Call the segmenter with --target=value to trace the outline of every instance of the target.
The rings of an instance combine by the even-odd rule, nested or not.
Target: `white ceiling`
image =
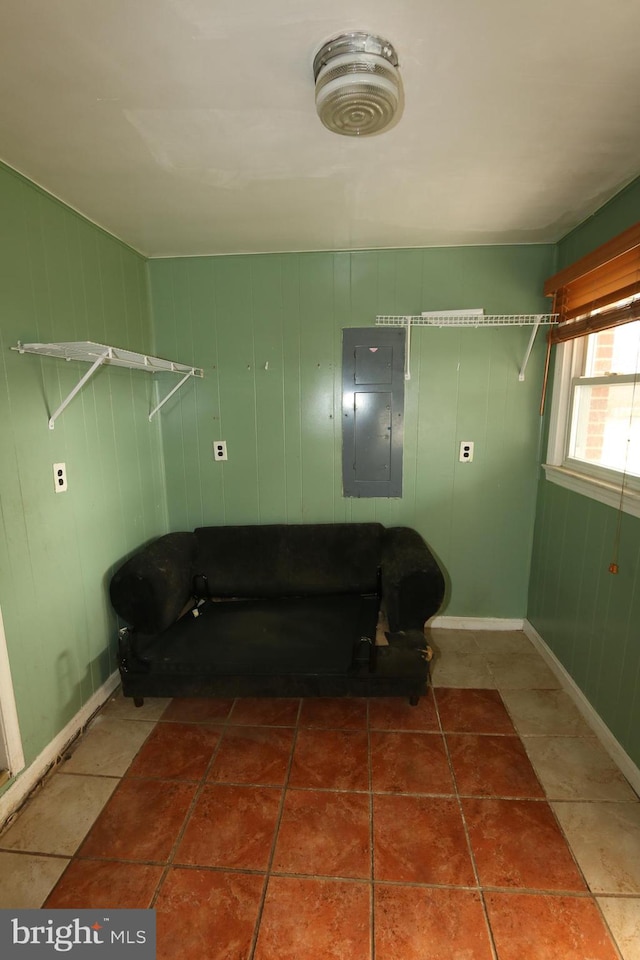
[[[0,33],[0,158],[143,253],[150,256],[555,241],[640,173],[640,1],[624,0],[316,0],[3,0]],[[394,43],[399,56],[405,103],[400,123],[381,135],[360,140],[328,133],[315,115],[312,60],[325,40],[353,29],[375,32]]]

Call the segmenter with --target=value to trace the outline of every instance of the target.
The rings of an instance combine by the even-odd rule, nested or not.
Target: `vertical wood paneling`
[[[618,516],[616,510],[591,499],[560,488],[542,478],[540,482],[532,562],[529,618],[636,764],[640,765],[640,646],[638,642],[638,626],[640,614],[640,519],[623,514],[621,518],[621,534],[618,575],[609,574]],[[558,269],[562,268],[640,219],[640,181],[636,181],[560,243]]]
[[[544,481],[536,527],[529,612],[529,619],[564,665],[635,762],[640,764],[640,740],[637,723],[631,721],[640,715],[640,651],[637,644],[640,520],[623,515],[618,575],[611,575],[607,568],[611,560],[616,518],[613,509]]]
[[[10,348],[18,342],[88,339],[151,352],[151,327],[145,262],[142,258],[12,172],[0,166],[0,405],[0,596],[26,761],[30,762],[62,728],[115,668],[116,619],[108,600],[108,581],[113,567],[136,546],[167,528],[159,425],[147,423],[152,384],[146,376],[122,370],[102,370],[87,384],[49,432],[46,419],[87,369],[85,365],[14,353]],[[61,496],[54,493],[52,463],[67,463],[69,491]]]
[[[333,255],[334,327],[331,340],[333,344],[332,365],[334,392],[334,407],[331,419],[333,434],[333,461],[337,466],[334,476],[333,493],[334,499],[333,510],[335,522],[350,522],[352,499],[342,497],[341,473],[342,455],[342,372],[341,368],[342,358],[342,330],[352,325],[352,255],[346,251]]]
[[[255,364],[255,432],[257,475],[257,485],[260,492],[259,512],[263,523],[280,521],[287,512],[287,484],[282,482],[283,466],[286,456],[286,429],[283,405],[283,283],[280,257],[256,257],[251,259],[251,276],[252,312]]]
[[[335,519],[334,506],[339,473],[334,441],[335,387],[334,342],[335,331],[333,304],[333,257],[329,254],[310,254],[301,259],[300,267],[301,325],[301,403],[303,511],[301,519],[305,521],[313,519],[328,523]]]
[[[228,262],[216,264],[216,299],[218,315],[217,332],[219,359],[218,375],[220,394],[221,439],[226,439],[228,446],[229,462],[218,464],[223,473],[225,489],[225,523],[245,523],[248,516],[259,516],[259,500],[256,431],[255,379],[255,357],[253,336],[250,258],[231,258]],[[168,489],[168,501],[172,499]]]
[[[197,384],[192,398],[178,400],[162,419],[170,522],[173,529],[190,529],[204,516],[209,523],[370,521],[414,526],[423,533],[443,563],[452,587],[447,613],[455,615],[511,617],[524,616],[534,516],[540,422],[538,412],[543,343],[536,346],[523,384],[517,379],[529,329],[486,330],[416,329],[413,334],[411,371],[406,393],[403,497],[392,500],[343,498],[341,487],[341,339],[344,326],[371,326],[379,313],[413,314],[425,309],[482,306],[489,312],[526,312],[546,309],[539,290],[551,264],[552,247],[532,246],[269,255],[151,261],[150,268],[156,347],[161,356],[171,350],[205,368],[205,380]],[[477,444],[474,464],[458,464],[458,441],[471,438]],[[229,462],[213,464],[210,452],[213,439],[227,440]]]
[[[626,605],[628,613],[629,637],[625,658],[623,677],[620,691],[615,708],[615,727],[621,731],[620,739],[623,744],[628,744],[636,751],[635,756],[640,752],[638,745],[638,732],[640,728],[640,658],[637,639],[638,634],[637,625],[640,621],[640,574],[636,573],[636,577],[631,592],[630,600]],[[637,529],[631,531],[630,542],[633,543],[632,536],[638,534]],[[640,765],[640,760],[635,761]]]
[[[219,523],[224,515],[223,471],[213,459],[212,446],[202,442],[202,438],[210,437],[212,441],[225,438],[220,435],[220,403],[218,385],[218,361],[217,340],[215,335],[217,318],[216,311],[214,278],[206,260],[198,259],[192,262],[189,274],[189,291],[191,312],[190,333],[193,342],[176,345],[188,362],[206,369],[206,377],[189,385],[195,412],[193,424],[198,466],[202,480],[198,492],[198,521],[204,525]],[[170,412],[165,421],[167,429],[171,428],[174,418]]]

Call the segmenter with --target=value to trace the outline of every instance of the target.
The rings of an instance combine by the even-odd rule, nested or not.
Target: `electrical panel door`
[[[343,388],[342,411],[343,435],[343,492],[346,497],[400,497],[402,493],[402,452],[404,405],[404,381],[406,333],[404,328],[347,328],[343,330]]]

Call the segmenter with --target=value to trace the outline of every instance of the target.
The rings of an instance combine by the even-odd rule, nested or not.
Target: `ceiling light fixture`
[[[323,124],[331,131],[345,136],[368,136],[381,132],[392,123],[400,103],[400,79],[397,55],[391,43],[377,36],[362,32],[341,35],[325,43],[315,56],[313,65],[315,82],[317,112]]]

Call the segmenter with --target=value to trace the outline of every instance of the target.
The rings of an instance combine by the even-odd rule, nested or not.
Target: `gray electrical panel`
[[[402,456],[404,401],[404,379],[406,332],[404,328],[368,328],[347,328],[343,330],[342,388],[343,458],[343,492],[346,497],[400,497],[402,493]]]

